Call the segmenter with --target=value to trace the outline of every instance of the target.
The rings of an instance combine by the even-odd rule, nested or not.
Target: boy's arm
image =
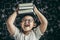
[[[16,11],[14,12],[13,13],[8,19],[6,25],[7,23],[7,28],[10,34],[13,35],[15,32],[16,26],[13,24],[17,15],[17,12]]]
[[[46,31],[48,23],[47,19],[40,13],[36,7],[35,6],[34,11],[35,13],[38,17],[41,23],[39,26],[40,26],[40,29],[43,34],[45,31]]]

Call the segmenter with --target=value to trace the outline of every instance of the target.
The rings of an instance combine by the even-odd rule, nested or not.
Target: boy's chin
[[[27,32],[32,30],[30,29],[26,29],[23,31],[27,31]]]

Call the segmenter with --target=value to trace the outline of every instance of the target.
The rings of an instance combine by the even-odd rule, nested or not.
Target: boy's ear
[[[34,27],[36,27],[36,23],[34,23]]]

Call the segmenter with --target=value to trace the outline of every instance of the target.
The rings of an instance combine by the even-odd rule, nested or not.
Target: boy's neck
[[[24,31],[22,32],[26,35],[30,35],[29,34],[32,30],[28,31]]]

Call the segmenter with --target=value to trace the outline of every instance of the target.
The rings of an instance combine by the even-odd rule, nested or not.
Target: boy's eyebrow
[[[33,19],[21,19],[24,20],[35,20]]]

